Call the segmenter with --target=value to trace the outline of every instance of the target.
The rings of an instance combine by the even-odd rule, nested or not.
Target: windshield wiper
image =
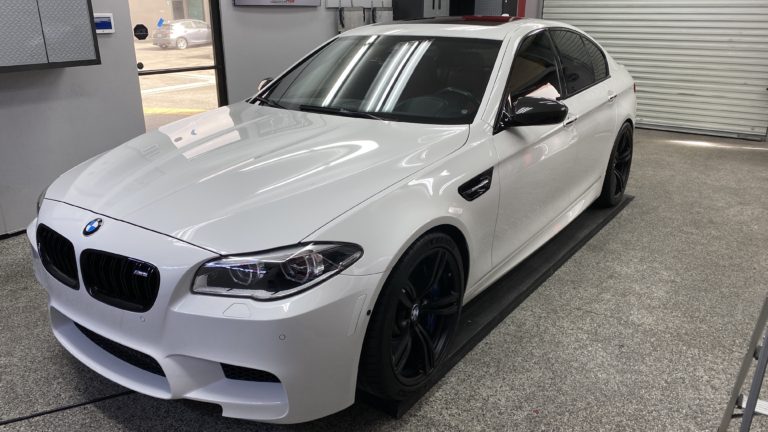
[[[250,100],[254,101],[258,101],[263,103],[271,107],[279,108],[281,109],[285,109],[285,107],[273,100],[268,98],[257,95]]]
[[[310,105],[299,105],[299,110],[304,111],[322,113],[353,117],[373,119],[382,121],[386,121],[382,117],[368,112],[356,111],[345,109],[346,108],[329,107]]]

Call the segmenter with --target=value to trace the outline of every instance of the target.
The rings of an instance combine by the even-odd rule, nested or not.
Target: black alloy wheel
[[[428,234],[416,241],[405,253],[393,270],[384,286],[374,309],[368,328],[361,358],[359,382],[362,388],[381,397],[392,399],[402,399],[423,387],[447,353],[459,322],[465,283],[462,257],[454,241],[446,234],[437,232]]]
[[[398,380],[407,386],[416,385],[423,381],[434,369],[438,360],[442,358],[456,326],[459,314],[462,290],[461,282],[455,277],[460,275],[459,265],[446,248],[435,248],[414,266],[408,278],[400,288],[399,299],[397,306],[392,334],[392,366]]]
[[[629,178],[631,165],[633,154],[633,129],[630,124],[625,123],[620,130],[613,147],[607,169],[602,191],[596,203],[602,207],[611,207],[620,203],[626,190],[627,185]]]

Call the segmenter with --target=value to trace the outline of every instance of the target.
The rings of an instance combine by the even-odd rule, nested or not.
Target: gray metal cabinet
[[[393,5],[394,19],[398,20],[407,19],[429,18],[433,17],[448,16],[450,7],[450,0],[425,0],[421,1],[407,0],[393,0]]]

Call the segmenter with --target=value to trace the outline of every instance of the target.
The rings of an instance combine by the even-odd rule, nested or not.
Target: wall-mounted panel
[[[4,0],[0,17],[0,63],[0,67],[33,64],[48,63],[42,29],[36,1],[24,0]]]
[[[90,6],[87,1],[79,0],[38,0],[39,9],[48,55],[49,62],[65,62],[86,61],[96,59],[96,50],[93,33],[93,15],[90,10]]]
[[[90,0],[2,0],[2,13],[0,13],[0,72],[42,68],[63,67],[96,64],[101,63],[96,39],[92,8]]]

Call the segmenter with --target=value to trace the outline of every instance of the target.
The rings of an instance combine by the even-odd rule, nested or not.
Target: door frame
[[[138,77],[144,76],[206,70],[214,70],[216,81],[216,86],[218,106],[228,105],[229,103],[226,81],[225,64],[221,23],[221,12],[219,0],[203,0],[208,1],[210,9],[210,23],[212,35],[213,59],[213,65],[205,66],[197,66],[174,68],[168,68],[145,70],[138,70]]]

